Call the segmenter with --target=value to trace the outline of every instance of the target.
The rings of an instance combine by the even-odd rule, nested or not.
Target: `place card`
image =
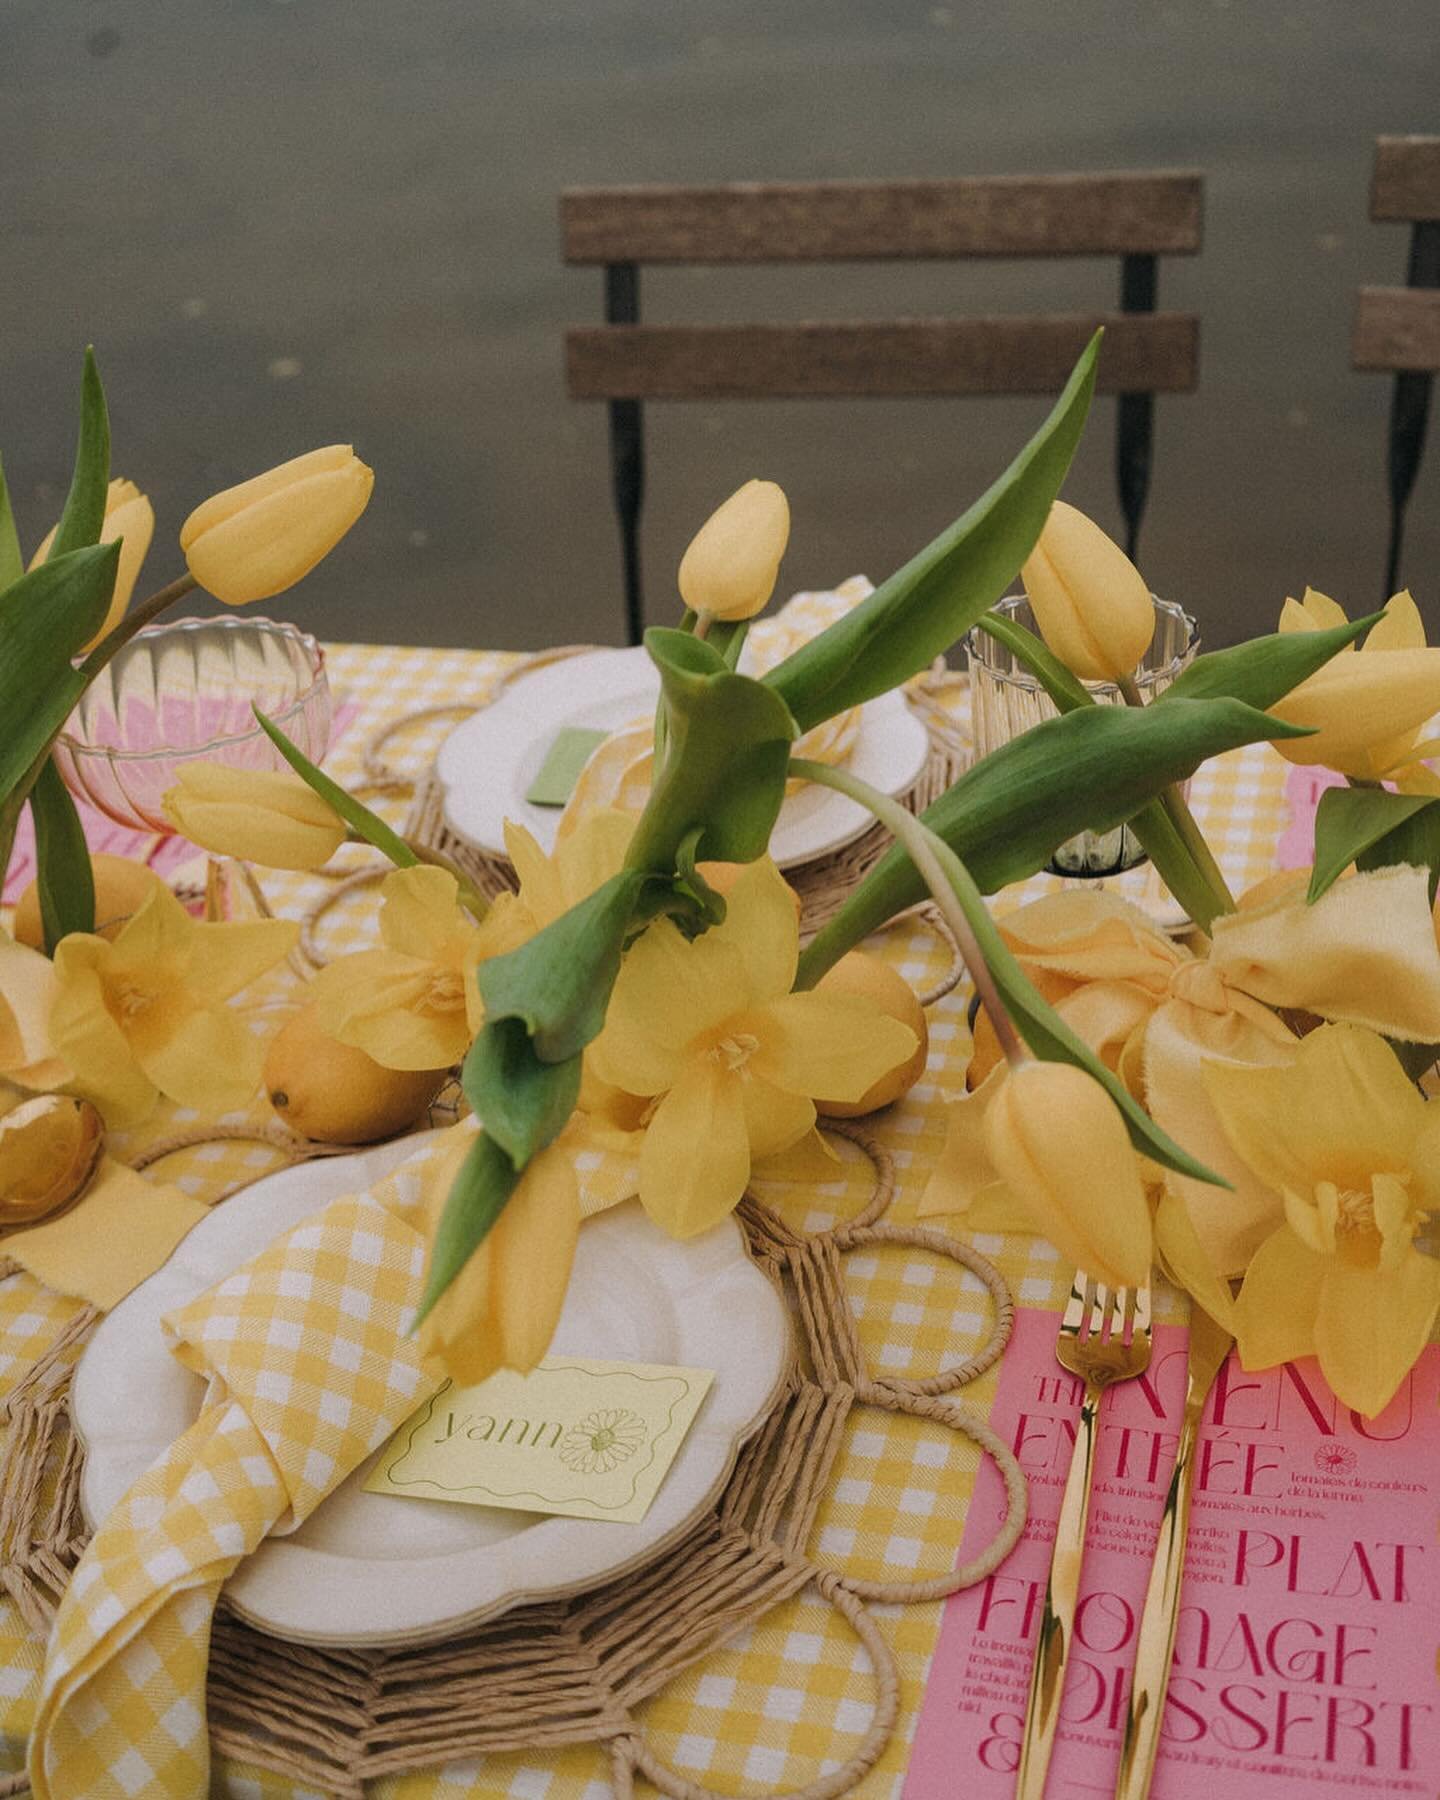
[[[1248,1374],[1232,1351],[1211,1392],[1202,1423],[1176,1643],[1152,1793],[1159,1800],[1312,1800],[1318,1790],[1434,1796],[1440,1761],[1440,1694],[1434,1681],[1440,1597],[1436,1519],[1440,1488],[1440,1347],[1429,1347],[1382,1416],[1368,1420],[1339,1404],[1313,1360]],[[1082,1386],[1055,1363],[1056,1315],[1019,1308],[989,1421],[1016,1454],[1029,1480],[1031,1516],[1019,1546],[994,1574],[946,1602],[901,1800],[1011,1800],[1056,1517],[1075,1433]],[[1058,1797],[1113,1793],[1141,1611],[1183,1408],[1187,1333],[1157,1326],[1150,1370],[1107,1391],[1103,1406],[1081,1594],[1048,1792]],[[977,1479],[959,1560],[978,1555],[1005,1514],[1002,1483],[988,1460]]]
[[[586,762],[609,734],[603,730],[566,726],[559,731],[550,746],[539,770],[524,796],[528,803],[541,806],[562,807],[568,802]]]
[[[710,1389],[714,1372],[699,1369],[549,1356],[528,1376],[504,1369],[474,1387],[447,1383],[406,1423],[385,1448],[363,1486],[378,1493],[626,1523],[642,1521]]]

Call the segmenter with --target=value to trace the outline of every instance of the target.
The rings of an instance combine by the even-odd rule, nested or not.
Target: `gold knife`
[[[1192,1301],[1187,1372],[1187,1389],[1182,1426],[1139,1629],[1134,1670],[1115,1794],[1117,1800],[1146,1800],[1152,1780],[1176,1631],[1200,1419],[1206,1398],[1235,1339]]]

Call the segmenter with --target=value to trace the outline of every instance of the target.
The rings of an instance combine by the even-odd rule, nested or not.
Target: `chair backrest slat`
[[[924,181],[736,184],[702,187],[579,188],[566,191],[560,200],[564,257],[571,264],[702,264],[985,257],[1042,257],[1196,253],[1202,242],[1203,179],[1197,172],[1167,172],[974,178]]]
[[[885,322],[724,325],[578,327],[566,333],[568,389],[573,398],[658,400],[960,396],[1054,392],[1061,385],[1097,325],[1106,326],[1097,385],[1104,392],[1184,392],[1194,390],[1198,372],[1198,322],[1191,314],[1112,314],[905,320]]]
[[[1381,137],[1377,141],[1371,195],[1371,218],[1377,221],[1416,222],[1440,220],[1440,137],[1411,137]]]
[[[1419,370],[1440,372],[1440,290],[1370,287],[1360,289],[1352,342],[1352,365],[1358,370],[1383,371]]]

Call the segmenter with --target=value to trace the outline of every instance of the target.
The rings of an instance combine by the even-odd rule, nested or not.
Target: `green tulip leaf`
[[[24,565],[7,485],[4,477],[3,466],[0,466],[0,595],[24,573]]]
[[[497,1141],[519,1169],[560,1133],[574,1109],[580,1090],[582,1057],[578,1054],[558,1063],[541,1060],[523,1020],[512,1015],[488,1019],[466,1055],[462,1079],[463,1091],[488,1135]]]
[[[1049,648],[1040,637],[1013,618],[997,611],[989,611],[976,621],[976,627],[1011,650],[1017,661],[1035,676],[1062,714],[1095,703],[1093,696],[1085,686]]]
[[[288,764],[332,809],[358,837],[380,851],[399,868],[415,867],[420,860],[414,850],[381,818],[320,770],[277,725],[252,705],[252,712],[263,730]]]
[[[471,1147],[450,1190],[431,1248],[423,1293],[414,1324],[419,1325],[487,1236],[518,1184],[521,1175],[501,1145],[482,1131]]]
[[[1440,868],[1440,798],[1397,794],[1376,788],[1331,788],[1322,795],[1316,813],[1314,863],[1306,900],[1313,905],[1354,861],[1363,871],[1409,863],[1430,869],[1430,897],[1433,905]]]
[[[51,560],[79,548],[98,544],[103,523],[109,482],[110,436],[106,400],[92,349],[86,350],[82,381],[80,425],[72,482],[49,554]]]
[[[642,870],[623,870],[515,950],[479,963],[477,979],[488,1025],[508,1017],[523,1021],[540,1061],[559,1064],[576,1057],[600,1031],[625,944],[648,891],[664,886]]]
[[[767,674],[764,681],[782,697],[802,732],[830,717],[902,684],[950,648],[1005,592],[1037,540],[1067,472],[1082,430],[1094,388],[1100,333],[1096,334],[1082,355],[1048,418],[1006,471],[972,507],[867,598]]]
[[[764,684],[731,671],[713,645],[677,630],[651,628],[644,643],[661,676],[661,752],[652,789],[627,857],[630,866],[672,876],[680,846],[689,834],[700,831],[696,854],[700,860],[750,862],[764,853],[783,799],[790,749],[797,730],[783,701]]]
[[[52,955],[59,940],[72,932],[94,932],[96,920],[93,869],[82,826],[72,798],[51,758],[46,759],[28,797],[35,834],[38,894],[46,955]]]
[[[1276,703],[1379,621],[1382,611],[1337,627],[1313,631],[1276,632],[1221,651],[1199,655],[1157,699],[1156,704],[1182,700],[1234,698],[1263,711]]]
[[[1059,844],[1083,830],[1107,831],[1132,818],[1165,787],[1189,777],[1205,760],[1246,743],[1311,734],[1270,718],[1239,701],[1226,699],[1144,707],[1092,706],[1044,722],[977,762],[920,816],[964,861],[983,892],[992,892],[1040,871]],[[802,955],[797,985],[810,987],[838,957],[898,912],[924,899],[928,890],[899,846],[891,849]]]

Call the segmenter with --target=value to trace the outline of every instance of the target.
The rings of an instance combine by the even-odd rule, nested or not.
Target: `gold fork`
[[[1139,1375],[1148,1367],[1151,1351],[1151,1308],[1149,1287],[1110,1289],[1077,1269],[1057,1337],[1056,1356],[1061,1366],[1086,1382],[1076,1437],[1058,1518],[1042,1618],[1030,1686],[1016,1789],[1016,1800],[1041,1800],[1053,1750],[1078,1597],[1094,1466],[1100,1403],[1107,1387]]]

